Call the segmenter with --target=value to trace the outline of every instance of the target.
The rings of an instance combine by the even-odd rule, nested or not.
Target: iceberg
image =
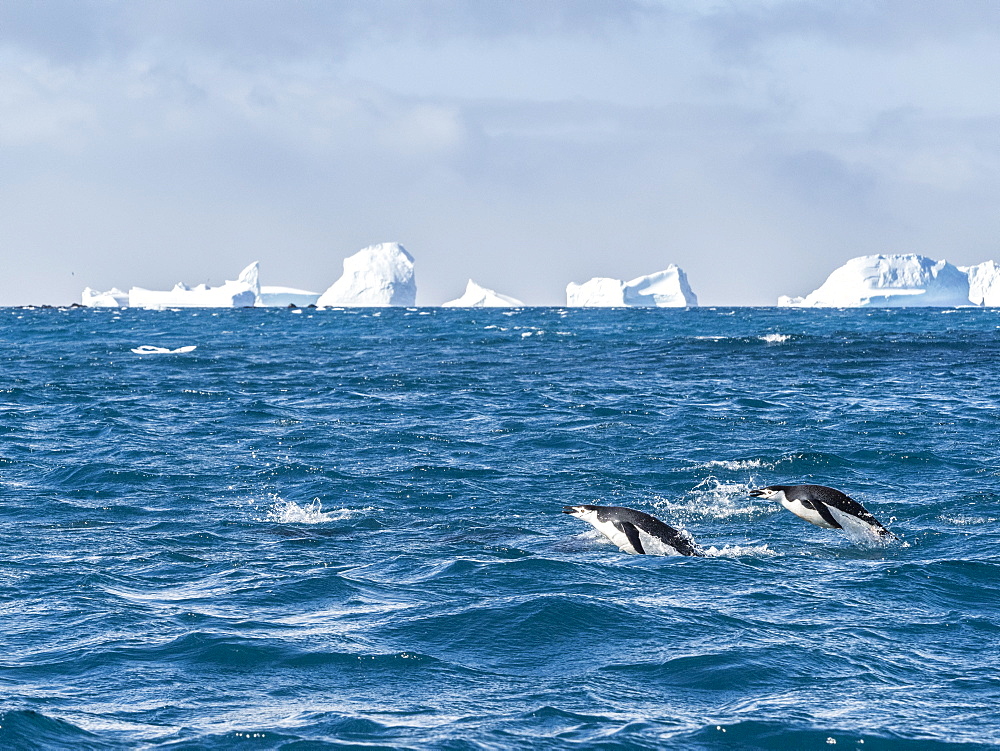
[[[567,305],[571,307],[625,307],[624,293],[625,289],[625,282],[616,279],[601,277],[595,277],[582,284],[570,283],[566,287]]]
[[[135,287],[131,288],[128,295],[130,307],[151,309],[207,307],[251,307],[256,305],[261,291],[259,283],[259,262],[254,262],[243,270],[236,281],[227,281],[222,285],[213,287],[203,284],[191,287],[179,282],[171,291],[158,291]]]
[[[872,255],[853,258],[832,273],[821,286],[804,297],[781,296],[777,305],[785,307],[953,307],[970,305],[970,276],[962,270],[944,260],[938,261],[916,254],[898,254],[894,255]]]
[[[256,305],[260,307],[288,307],[292,305],[299,307],[307,307],[311,305],[316,305],[321,293],[281,286],[261,286]]]
[[[630,306],[643,307],[694,307],[698,305],[697,297],[690,286],[685,272],[676,265],[671,263],[665,270],[634,279],[625,285],[625,303]]]
[[[665,269],[648,275],[638,277],[628,282],[610,278],[596,277],[582,284],[571,283],[567,285],[567,305],[573,307],[694,307],[698,305],[697,297],[690,286],[685,272],[673,263]]]
[[[994,261],[990,260],[975,266],[958,268],[967,275],[969,282],[969,302],[974,305],[990,307],[1000,307],[1000,266]]]
[[[106,292],[102,292],[86,287],[82,293],[82,304],[86,307],[127,307],[129,303],[129,294],[117,288],[113,288]]]
[[[342,276],[320,296],[316,303],[318,307],[355,307],[414,306],[416,297],[416,286],[414,274],[414,258],[398,243],[393,242],[368,246],[343,261],[344,272]]]
[[[482,287],[469,279],[464,293],[461,297],[451,301],[443,303],[443,307],[524,307],[524,303],[514,298],[500,294],[493,290]]]

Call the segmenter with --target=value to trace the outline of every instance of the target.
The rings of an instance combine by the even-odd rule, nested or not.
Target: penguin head
[[[590,505],[575,505],[571,506],[563,506],[563,513],[571,515],[581,519],[585,519],[595,513],[597,507]]]
[[[766,500],[780,502],[786,500],[785,492],[789,486],[784,486],[776,485],[763,488],[751,490],[748,494],[752,497],[759,498]]]

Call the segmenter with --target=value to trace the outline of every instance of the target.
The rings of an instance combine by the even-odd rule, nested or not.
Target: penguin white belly
[[[601,521],[597,518],[597,514],[593,512],[578,517],[589,523],[599,532],[607,538],[613,543],[618,546],[621,551],[630,554],[638,554],[638,552],[632,545],[628,539],[627,535],[616,527],[611,521]],[[640,537],[643,545],[645,545],[645,539]]]
[[[815,508],[807,508],[798,500],[782,499],[780,502],[785,508],[800,518],[817,526],[825,528],[836,528],[823,518]]]

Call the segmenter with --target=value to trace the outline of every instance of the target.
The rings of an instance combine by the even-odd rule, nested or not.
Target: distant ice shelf
[[[150,290],[133,286],[129,291],[129,307],[150,309],[183,308],[251,307],[256,305],[260,291],[258,262],[254,262],[245,268],[236,281],[226,281],[223,285],[212,287],[205,284],[190,287],[183,283],[177,283],[172,290],[165,291]]]
[[[131,307],[149,309],[181,308],[284,307],[291,305],[302,307],[316,304],[321,293],[288,287],[276,286],[260,286],[259,281],[259,262],[254,262],[244,268],[235,281],[228,281],[218,286],[203,284],[192,287],[179,282],[170,290],[164,291],[133,287],[127,293],[115,288],[103,293],[87,287],[82,294],[82,304],[87,307]]]

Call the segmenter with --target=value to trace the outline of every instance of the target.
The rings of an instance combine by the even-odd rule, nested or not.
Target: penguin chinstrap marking
[[[898,538],[878,521],[872,514],[859,503],[837,489],[820,485],[775,485],[750,491],[750,496],[778,502],[795,515],[819,527],[851,531],[861,528],[881,540],[893,540]]]
[[[563,513],[571,515],[590,524],[624,552],[633,554],[702,556],[692,541],[683,534],[665,523],[645,513],[625,507],[586,505],[563,506]]]

